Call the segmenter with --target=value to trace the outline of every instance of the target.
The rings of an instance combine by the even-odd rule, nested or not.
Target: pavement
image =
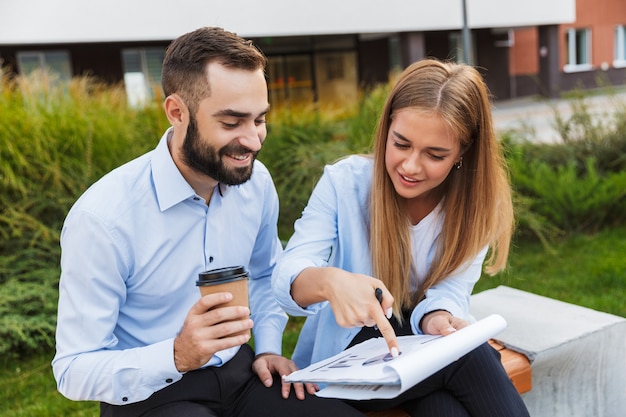
[[[492,112],[496,129],[499,133],[511,131],[521,134],[526,139],[539,142],[551,143],[560,142],[561,138],[555,127],[555,115],[559,114],[562,118],[569,118],[572,114],[572,99],[542,99],[534,97],[526,97],[517,99],[494,101]],[[590,93],[584,100],[588,107],[589,113],[599,120],[608,120],[617,110],[626,111],[626,90],[618,90],[608,94],[602,94]]]

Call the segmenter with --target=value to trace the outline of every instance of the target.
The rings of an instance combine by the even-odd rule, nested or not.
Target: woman
[[[514,223],[509,181],[502,152],[493,128],[488,90],[480,74],[470,66],[427,59],[414,63],[402,73],[389,95],[377,128],[371,156],[351,156],[325,168],[324,174],[317,185],[273,274],[273,288],[278,301],[289,314],[307,316],[292,359],[301,368],[335,354],[354,344],[372,337],[384,336],[393,355],[398,354],[395,334],[448,334],[468,325],[470,295],[485,263],[486,272],[493,274],[505,267]],[[497,352],[486,343],[394,399],[352,402],[363,411],[400,405],[412,416],[529,416],[526,407],[503,369]],[[376,288],[382,289],[382,301],[373,296]]]

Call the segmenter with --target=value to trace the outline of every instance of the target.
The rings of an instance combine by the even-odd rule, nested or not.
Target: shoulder
[[[147,192],[152,192],[150,176],[151,162],[151,151],[114,169],[95,182],[81,195],[72,208],[70,213],[78,211],[87,211],[102,217],[110,217],[122,212],[136,204],[137,200],[143,198]]]
[[[356,155],[352,155],[326,166],[320,183],[320,187],[327,190],[331,190],[344,204],[349,204],[353,200],[352,196],[356,197],[356,201],[362,203],[368,197],[371,186],[373,167],[373,160],[366,156]]]
[[[327,165],[324,170],[334,175],[339,175],[348,174],[351,176],[371,175],[373,168],[373,159],[366,155],[351,155],[337,161],[333,164]]]
[[[369,188],[371,181],[373,169],[373,159],[367,156],[359,155],[352,155],[339,160],[332,165],[327,165],[324,170],[324,176],[329,177],[331,182],[342,185],[345,187]]]

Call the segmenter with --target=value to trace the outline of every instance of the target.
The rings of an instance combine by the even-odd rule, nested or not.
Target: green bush
[[[60,249],[58,243],[62,223],[68,210],[79,195],[91,184],[109,170],[153,147],[167,125],[158,102],[139,110],[128,107],[123,89],[104,85],[91,78],[77,78],[65,84],[38,74],[29,77],[10,81],[6,78],[1,80],[0,97],[0,243],[0,355],[27,355],[53,346],[58,286]]]
[[[543,154],[546,161],[550,161],[552,165],[563,165],[575,160],[580,173],[585,170],[586,161],[590,158],[595,158],[597,168],[600,173],[620,172],[626,170],[626,103],[620,103],[616,98],[608,109],[598,114],[592,114],[586,97],[577,95],[570,100],[571,114],[568,118],[555,111],[555,126],[563,142],[552,146],[540,146],[537,153]]]
[[[592,114],[586,94],[575,92],[569,95],[570,113],[566,118],[555,109],[554,123],[561,137],[561,142],[549,144],[520,140],[505,134],[504,138],[516,199],[521,204],[516,207],[516,214],[521,227],[519,235],[533,235],[547,242],[557,237],[577,233],[594,233],[606,227],[622,224],[626,221],[626,188],[624,183],[626,168],[626,104],[613,97],[611,106],[601,113]]]
[[[313,107],[291,108],[283,108],[272,110],[268,127],[268,136],[259,157],[272,172],[280,199],[279,233],[282,240],[287,240],[293,232],[293,223],[301,214],[315,185],[321,176],[324,166],[348,154],[369,152],[374,131],[389,87],[385,85],[373,89],[361,97],[355,107],[347,107],[339,111],[335,109],[317,109]]]
[[[293,223],[300,215],[320,175],[325,164],[348,152],[345,141],[338,139],[336,126],[338,122],[310,109],[281,109],[271,115],[267,138],[259,155],[259,159],[265,163],[272,174],[280,200],[279,234],[283,240],[288,239],[293,231]]]
[[[618,208],[626,197],[626,172],[612,173],[602,177],[598,174],[594,158],[589,158],[585,164],[584,171],[581,175],[575,161],[554,168],[542,161],[534,161],[527,165],[516,159],[509,160],[517,192],[530,197],[530,211],[538,214],[547,219],[550,224],[568,233],[594,233],[606,226],[620,221],[619,217]]]

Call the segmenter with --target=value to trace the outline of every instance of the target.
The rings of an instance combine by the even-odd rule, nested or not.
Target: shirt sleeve
[[[156,391],[180,379],[182,375],[176,369],[173,358],[173,339],[163,340],[157,343],[130,349],[121,349],[114,333],[120,309],[126,298],[126,289],[124,280],[129,268],[124,249],[112,231],[98,219],[88,212],[76,211],[68,216],[61,235],[61,272],[56,340],[56,354],[52,364],[59,391],[68,398],[74,400],[94,400],[121,405],[144,400]]]
[[[272,276],[274,293],[279,303],[287,313],[297,316],[306,316],[313,315],[325,306],[327,302],[313,304],[305,308],[300,307],[291,296],[291,284],[303,269],[310,267],[323,267],[328,265],[331,258],[336,255],[338,235],[337,220],[337,194],[328,171],[327,166],[325,172],[316,186],[302,215],[294,224],[295,231],[276,267]]]
[[[271,275],[276,262],[282,251],[282,245],[278,237],[277,226],[279,208],[278,197],[268,172],[268,179],[265,183],[262,222],[257,236],[249,266],[250,272],[250,298],[251,316],[254,323],[253,327],[255,354],[268,353],[282,354],[282,337],[288,318],[285,313],[277,303],[272,293],[271,282]]]
[[[454,316],[467,320],[469,319],[469,310],[470,296],[476,283],[480,277],[482,272],[482,265],[487,253],[488,247],[485,247],[469,265],[463,266],[439,283],[428,289],[423,300],[414,309],[411,316],[411,323],[412,329],[415,334],[423,334],[422,330],[419,328],[419,324],[424,315],[435,310],[445,310],[449,312]]]

